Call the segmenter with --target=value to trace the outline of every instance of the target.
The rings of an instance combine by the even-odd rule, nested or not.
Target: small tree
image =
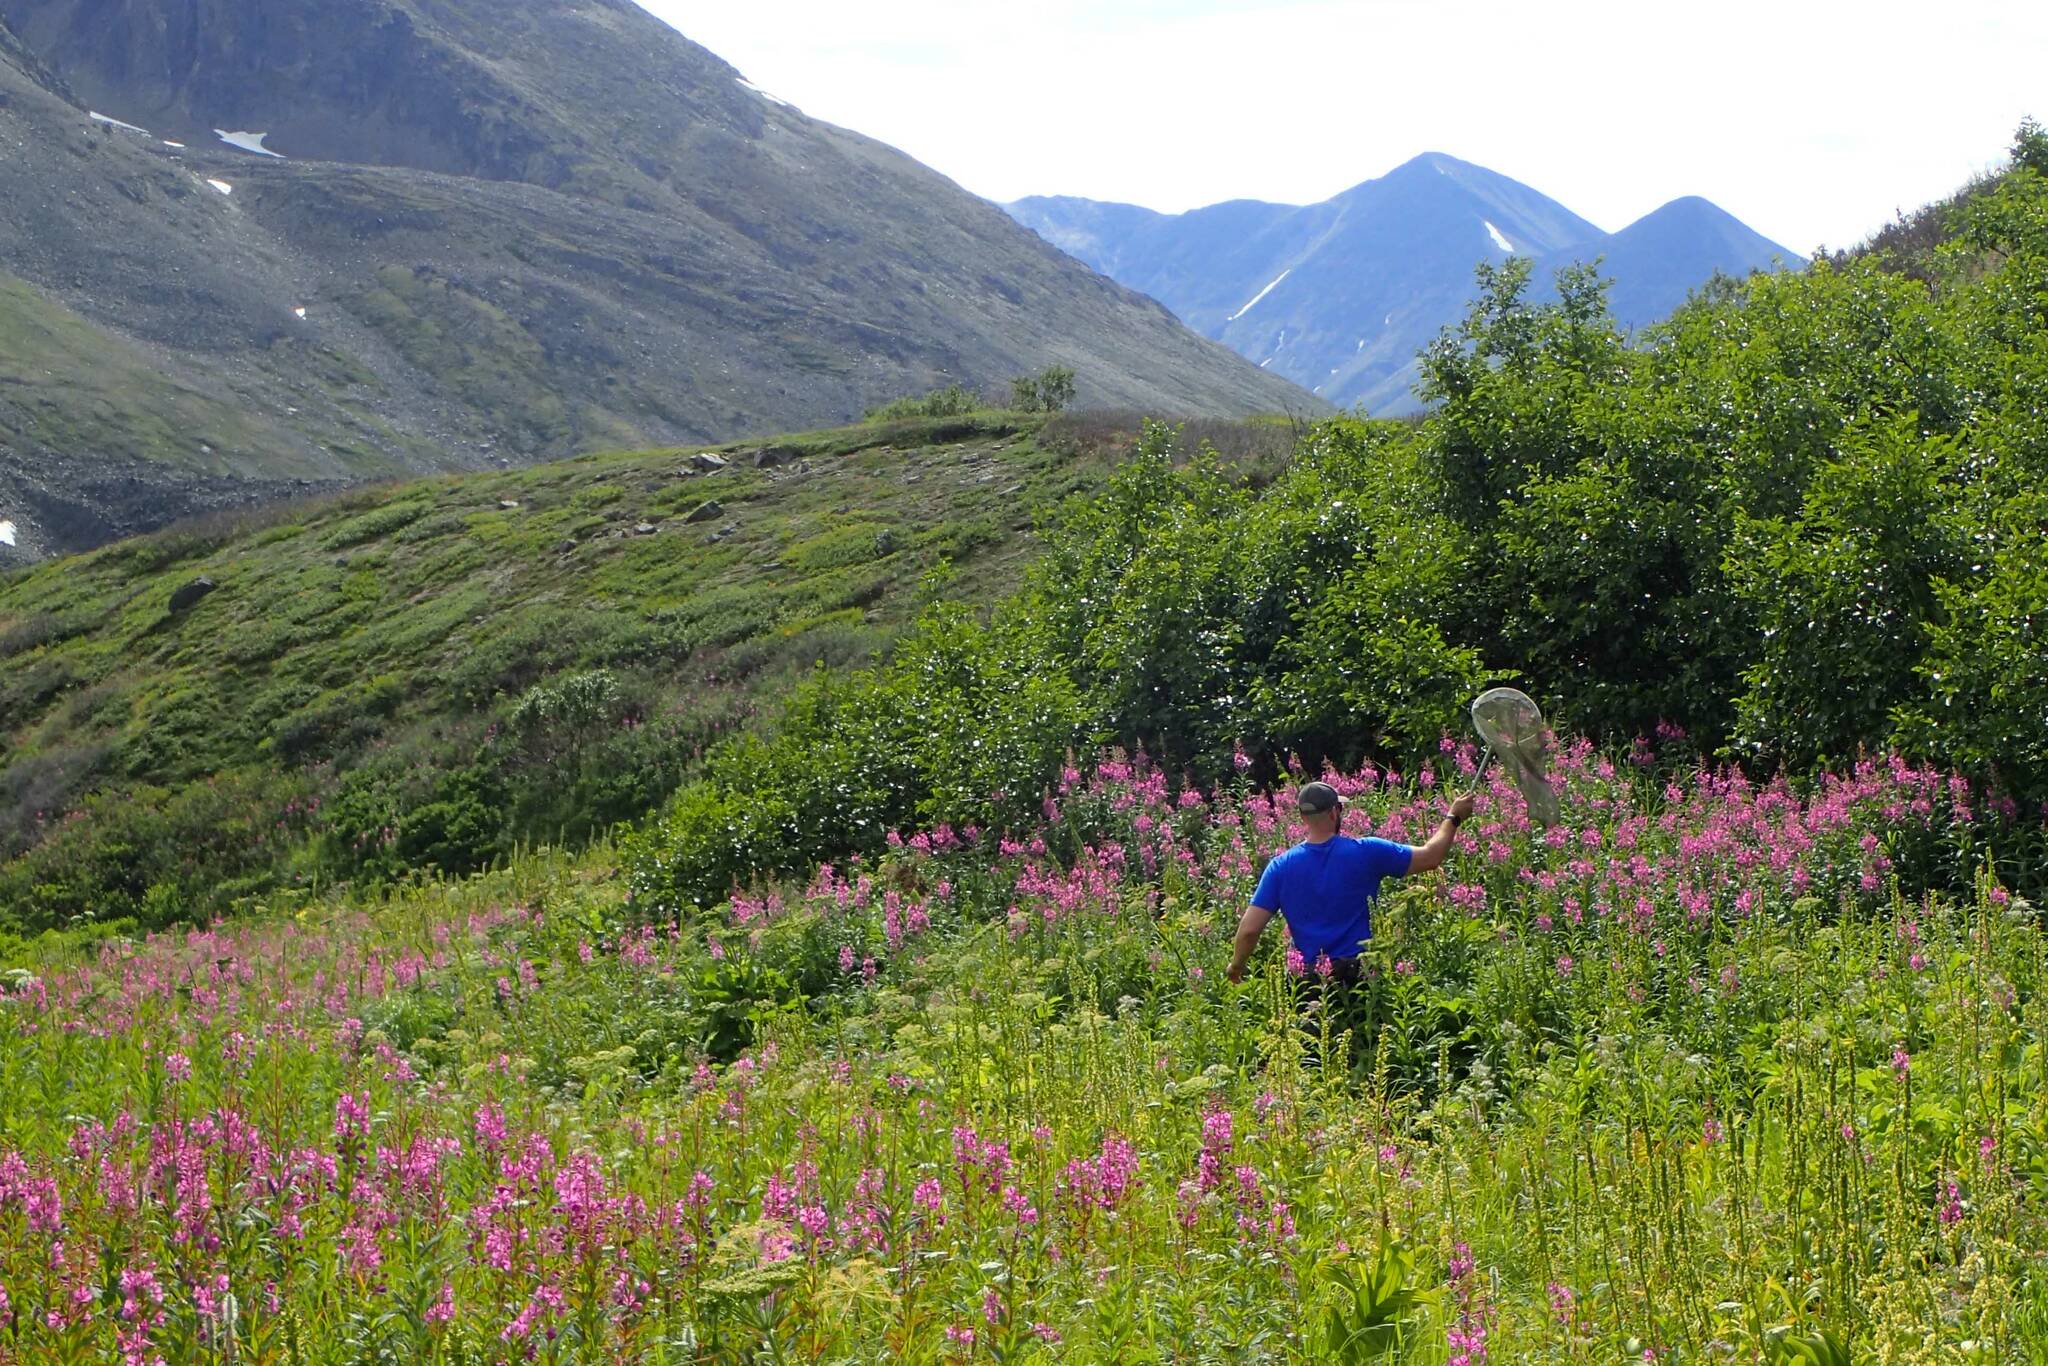
[[[1075,372],[1072,368],[1055,366],[1047,368],[1038,378],[1039,399],[1043,410],[1049,413],[1061,412],[1071,405],[1075,394]]]
[[[2019,125],[2011,151],[2013,165],[2026,167],[2048,176],[2048,130],[2033,118],[2027,116]]]
[[[1034,376],[1021,376],[1012,381],[1012,406],[1021,411],[1055,413],[1063,411],[1072,403],[1075,392],[1075,373],[1070,367],[1052,366]]]

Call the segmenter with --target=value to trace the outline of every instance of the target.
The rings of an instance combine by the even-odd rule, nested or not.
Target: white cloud
[[[1714,10],[1597,0],[1565,6],[1489,0],[1447,5],[1421,0],[1043,0],[1032,6],[905,0],[849,6],[834,0],[641,0],[747,76],[813,115],[885,140],[991,199],[1060,192],[1175,211],[1234,197],[1311,203],[1378,174],[1424,150],[1446,151],[1524,181],[1611,230],[1682,194],[1702,194],[1794,250],[1850,243],[1908,209],[1945,194],[1999,158],[2024,113],[2048,114],[2039,72],[2048,51],[2048,7],[1959,0],[1930,23],[1923,6],[1864,5],[1848,20],[1838,8],[1733,0]]]

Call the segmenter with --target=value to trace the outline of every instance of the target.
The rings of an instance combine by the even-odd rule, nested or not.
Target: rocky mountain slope
[[[890,148],[807,117],[626,0],[310,0],[281,9],[262,0],[0,0],[0,146],[11,165],[0,213],[0,513],[20,524],[24,551],[77,548],[200,506],[403,472],[517,463],[593,449],[719,440],[840,420],[891,396],[949,382],[988,386],[1050,363],[1076,368],[1082,401],[1194,414],[1318,408],[1306,393],[1193,334],[1156,303],[1084,269],[981,200]]]
[[[1717,271],[1738,275],[1800,260],[1701,198],[1680,199],[1612,236],[1529,186],[1442,153],[1427,153],[1323,203],[1302,207],[1239,200],[1169,216],[1134,206],[1068,198],[1029,198],[1007,206],[1014,217],[1077,258],[1165,303],[1191,326],[1340,406],[1360,405],[1385,416],[1414,410],[1415,355],[1444,326],[1458,319],[1472,294],[1474,265],[1520,255],[1537,258],[1537,277],[1547,282],[1561,265],[1598,259],[1614,283],[1611,299],[1618,321],[1635,328],[1660,319]]]

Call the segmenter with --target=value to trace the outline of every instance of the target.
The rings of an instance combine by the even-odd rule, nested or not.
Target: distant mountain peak
[[[1678,198],[1611,235],[1556,201],[1498,172],[1440,151],[1426,151],[1319,204],[1296,207],[1233,201],[1172,216],[1138,214],[1084,200],[1041,198],[1008,206],[1014,216],[1101,271],[1158,298],[1193,326],[1331,401],[1389,414],[1414,409],[1415,356],[1444,326],[1457,322],[1473,294],[1475,266],[1512,257],[1532,258],[1539,294],[1562,265],[1604,257],[1603,271],[1615,279],[1610,299],[1617,321],[1630,328],[1661,318],[1716,271],[1738,274],[1798,259],[1698,195]]]

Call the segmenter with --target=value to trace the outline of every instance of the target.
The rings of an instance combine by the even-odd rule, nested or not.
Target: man
[[[1377,838],[1355,838],[1340,834],[1345,801],[1329,784],[1314,781],[1300,788],[1296,802],[1308,832],[1305,842],[1271,859],[1237,930],[1228,978],[1238,983],[1264,929],[1275,913],[1283,915],[1296,948],[1311,966],[1323,955],[1330,957],[1332,978],[1346,982],[1358,980],[1358,953],[1371,934],[1370,909],[1384,879],[1435,870],[1445,862],[1459,828],[1473,811],[1473,795],[1460,795],[1427,843],[1414,847]]]

